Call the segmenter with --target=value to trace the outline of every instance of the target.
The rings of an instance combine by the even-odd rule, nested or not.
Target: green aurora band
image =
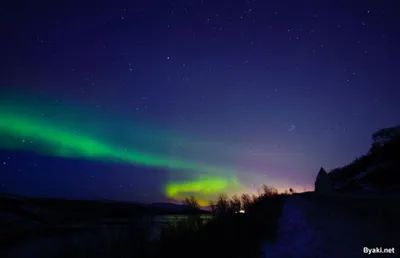
[[[185,196],[193,195],[200,199],[200,205],[206,205],[206,200],[214,199],[216,195],[224,192],[239,191],[244,188],[239,182],[236,170],[180,158],[172,157],[165,153],[166,148],[153,148],[154,153],[150,153],[148,149],[144,151],[146,143],[137,141],[138,148],[131,148],[135,141],[128,148],[120,144],[115,144],[113,140],[100,138],[102,134],[96,134],[92,131],[97,127],[80,124],[86,130],[76,130],[76,122],[62,114],[53,113],[50,119],[45,116],[38,116],[38,106],[33,107],[28,105],[14,105],[2,100],[0,107],[0,149],[25,150],[39,154],[67,158],[80,158],[108,162],[126,163],[139,166],[162,169],[172,172],[180,171],[190,175],[191,179],[184,181],[168,181],[164,189],[167,197],[177,200],[183,200]],[[154,134],[154,138],[143,133],[147,130],[143,128],[136,132],[136,139],[144,139],[149,140],[149,146],[157,146],[157,141],[166,140],[167,135]],[[46,113],[51,113],[52,108],[47,107]],[[34,115],[30,110],[36,110]],[[86,119],[80,119],[81,124]]]
[[[228,188],[233,186],[240,189],[240,184],[237,179],[227,180],[223,178],[213,177],[208,177],[197,180],[182,182],[171,183],[167,184],[166,189],[166,195],[177,200],[184,200],[188,193],[194,196],[196,196],[198,201],[201,206],[206,206],[209,204],[209,200],[215,199],[215,194],[220,194],[227,190]]]

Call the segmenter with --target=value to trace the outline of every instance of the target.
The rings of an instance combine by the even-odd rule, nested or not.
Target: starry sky
[[[169,200],[165,190],[166,184],[185,182],[216,176],[235,178],[243,187],[237,188],[229,186],[223,190],[229,194],[255,190],[262,182],[282,189],[291,187],[299,191],[312,188],[316,174],[321,166],[328,170],[345,165],[369,150],[372,133],[380,128],[399,124],[400,70],[400,13],[395,1],[269,1],[255,0],[117,1],[69,1],[55,4],[42,1],[13,3],[1,10],[0,75],[0,140],[0,191],[31,196],[95,199],[100,198],[128,201],[152,202]],[[95,155],[77,143],[88,140],[79,136],[82,130],[108,149]],[[127,155],[116,155],[127,147],[162,157],[156,165],[139,161],[129,148]],[[47,137],[58,129],[72,133],[73,141]],[[8,143],[12,137],[24,142],[24,148]],[[34,143],[42,141],[53,146],[45,151]],[[57,144],[68,145],[68,151],[54,151]],[[186,163],[163,161],[178,157]],[[28,131],[19,130],[24,123]],[[54,129],[43,129],[44,123]],[[38,124],[31,121],[32,117],[37,118]]]

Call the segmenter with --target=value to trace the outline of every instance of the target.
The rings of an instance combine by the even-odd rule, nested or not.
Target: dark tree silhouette
[[[189,212],[195,212],[199,210],[199,206],[200,207],[198,202],[194,196],[190,196],[192,197],[186,197],[184,201],[183,202],[184,205],[186,205]]]
[[[373,133],[372,138],[372,145],[370,151],[371,153],[375,152],[387,144],[394,141],[398,141],[400,138],[400,126],[396,126],[396,127],[385,128]]]
[[[220,214],[227,214],[229,211],[229,197],[225,194],[220,194],[218,198],[216,206],[217,208],[217,213]]]
[[[215,202],[211,200],[210,202],[209,200],[209,205],[213,216],[217,215],[216,214],[216,206]]]
[[[232,213],[236,213],[240,212],[242,204],[241,201],[240,197],[239,197],[235,195],[233,196],[232,197],[230,201],[230,210]]]
[[[249,207],[252,203],[253,201],[252,197],[248,194],[242,194],[241,197],[242,206],[243,210],[247,211]]]

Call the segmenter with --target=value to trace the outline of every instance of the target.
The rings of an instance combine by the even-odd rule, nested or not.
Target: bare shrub
[[[227,214],[229,212],[229,208],[230,204],[228,195],[224,194],[220,194],[218,198],[216,206],[216,210],[218,214]]]
[[[183,202],[183,204],[187,206],[188,211],[193,212],[195,212],[199,210],[199,206],[200,207],[198,202],[194,196],[190,196],[192,197],[186,197]]]
[[[247,194],[243,194],[241,195],[242,209],[246,211],[247,211],[249,207],[253,202],[253,199],[251,195]]]
[[[241,209],[242,204],[241,201],[240,197],[239,197],[236,195],[232,196],[232,197],[230,201],[230,212],[233,213],[239,213]]]

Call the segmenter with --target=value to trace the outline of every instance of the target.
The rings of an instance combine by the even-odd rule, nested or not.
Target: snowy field
[[[321,257],[326,258],[349,257],[353,258],[369,256],[363,253],[363,247],[395,247],[393,241],[393,236],[390,236],[381,219],[370,216],[361,217],[342,209],[327,204],[322,205],[302,196],[290,196],[285,202],[283,210],[283,214],[279,222],[278,239],[276,243],[269,243],[265,244],[263,252],[265,258],[279,258],[302,257],[306,258]],[[395,257],[397,256],[385,254],[384,257]],[[382,257],[379,255],[372,255],[375,257]]]

